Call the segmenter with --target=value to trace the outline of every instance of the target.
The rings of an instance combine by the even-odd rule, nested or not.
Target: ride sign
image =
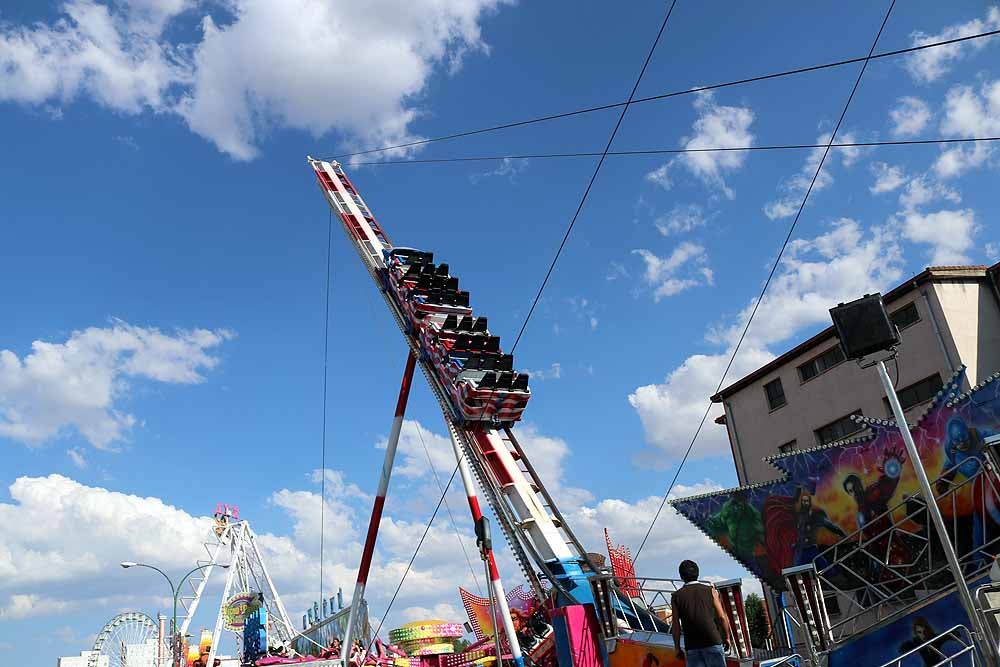
[[[236,594],[228,599],[223,606],[223,613],[226,629],[233,631],[238,631],[243,628],[248,616],[261,607],[260,600],[260,593],[252,592],[249,591]]]

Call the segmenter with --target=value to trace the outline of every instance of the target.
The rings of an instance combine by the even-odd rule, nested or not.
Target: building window
[[[764,385],[764,390],[770,410],[775,410],[785,405],[787,403],[780,378],[777,378]]]
[[[851,417],[855,415],[861,415],[863,412],[859,409],[848,415],[815,430],[815,435],[820,446],[825,445],[845,438],[861,430],[862,426],[855,422]]]
[[[897,392],[900,402],[904,411],[912,407],[929,400],[942,388],[943,384],[940,375],[936,374],[919,381],[902,389]],[[887,398],[883,398],[884,403],[889,417],[893,417],[892,409]]]
[[[910,303],[902,307],[891,313],[890,320],[901,330],[919,321],[920,318],[914,301]]]
[[[840,344],[831,348],[797,368],[803,382],[807,381],[828,370],[845,360],[845,356]]]
[[[797,443],[794,439],[781,445],[778,448],[779,453],[786,454],[795,451]]]

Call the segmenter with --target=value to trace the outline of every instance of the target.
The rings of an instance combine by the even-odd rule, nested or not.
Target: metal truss
[[[225,582],[219,605],[208,664],[214,662],[220,638],[225,625],[225,605],[231,596],[245,592],[260,592],[271,625],[268,629],[268,635],[289,646],[297,634],[266,567],[258,545],[257,537],[246,520],[220,522],[214,526],[210,537],[204,544],[209,559],[197,563],[206,566],[199,577],[190,583],[192,592],[179,598],[185,612],[179,630],[180,636],[185,636],[202,599],[208,582],[217,567],[228,562]],[[238,648],[242,651],[242,632],[234,631]]]
[[[817,555],[813,562],[825,595],[835,593],[841,612],[831,626],[834,642],[839,643],[953,591],[955,582],[928,517],[926,506],[920,497],[907,498]],[[1000,483],[994,463],[987,457],[975,474],[958,482],[954,481],[954,470],[945,471],[937,481],[936,502],[949,521],[948,537],[955,546],[966,580],[971,581],[985,574],[1000,549],[1000,535],[985,510],[994,499],[1000,499]],[[970,527],[973,535],[982,536],[980,543],[969,535]]]

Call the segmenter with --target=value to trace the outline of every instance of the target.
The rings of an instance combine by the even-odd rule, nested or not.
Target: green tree
[[[763,598],[756,593],[752,593],[745,598],[744,606],[748,624],[752,646],[756,648],[763,648],[769,633]]]

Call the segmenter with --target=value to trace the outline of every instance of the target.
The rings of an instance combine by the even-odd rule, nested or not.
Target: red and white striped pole
[[[341,651],[341,658],[345,665],[351,654],[361,602],[364,598],[367,580],[370,570],[378,530],[384,506],[414,371],[416,358],[411,351],[407,358],[392,425],[388,439],[376,497],[373,506],[354,592],[352,597],[349,615],[345,630]]]
[[[496,603],[496,612],[507,636],[513,659],[517,667],[524,667],[524,661],[514,627],[506,596],[496,564],[493,550],[489,549],[487,554],[490,583]],[[454,431],[455,427],[450,428],[452,445],[458,462],[459,471],[467,497],[474,523],[478,522],[483,516],[471,474],[461,446],[456,439]],[[500,667],[503,657],[498,655],[496,665]],[[496,619],[494,619],[494,627],[496,632]]]

